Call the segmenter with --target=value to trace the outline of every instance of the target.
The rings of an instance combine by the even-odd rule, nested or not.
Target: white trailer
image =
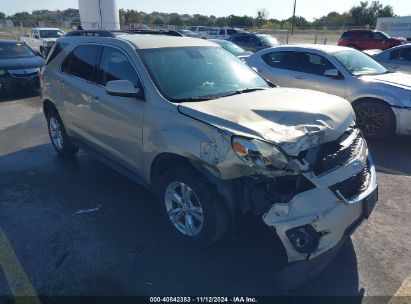
[[[393,37],[403,37],[410,41],[411,41],[411,16],[407,16],[403,17],[382,17],[377,19],[376,30],[382,31]]]
[[[80,18],[83,29],[88,30],[104,29],[107,30],[119,30],[120,28],[119,12],[117,0],[78,0],[79,6]]]

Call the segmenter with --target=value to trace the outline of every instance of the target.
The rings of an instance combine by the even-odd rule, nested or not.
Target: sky
[[[153,11],[168,13],[191,14],[214,15],[218,17],[232,14],[237,15],[244,15],[255,16],[258,8],[266,8],[269,13],[269,18],[285,19],[291,16],[293,7],[294,0],[207,0],[203,1],[189,0],[117,0],[119,8],[130,9],[134,9],[150,13]],[[302,16],[311,21],[322,16],[334,11],[341,13],[348,10],[353,6],[359,4],[361,0],[297,0],[297,4],[296,15]],[[78,8],[78,0],[18,0],[14,1],[6,0],[0,0],[0,10],[7,15],[11,15],[17,12],[26,11],[30,12],[37,9],[62,10],[69,8]],[[411,15],[411,6],[409,0],[379,0],[384,5],[389,4],[393,6],[394,12],[398,15]]]

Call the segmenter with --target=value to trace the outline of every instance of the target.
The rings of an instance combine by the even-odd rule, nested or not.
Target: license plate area
[[[368,219],[372,212],[378,200],[378,186],[365,198],[364,198],[362,202],[363,206],[363,217],[366,219]]]

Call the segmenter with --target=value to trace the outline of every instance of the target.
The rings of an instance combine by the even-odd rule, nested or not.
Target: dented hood
[[[226,97],[207,101],[186,103],[179,104],[178,108],[181,113],[235,134],[264,139],[280,146],[290,155],[297,155],[301,151],[314,147],[320,143],[335,140],[351,125],[355,117],[351,105],[345,100],[336,96],[309,90],[282,88],[274,88],[265,90]]]

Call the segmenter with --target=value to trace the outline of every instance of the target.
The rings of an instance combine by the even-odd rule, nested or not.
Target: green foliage
[[[230,15],[226,17],[207,16],[198,14],[191,15],[185,14],[153,12],[149,14],[140,11],[127,9],[121,9],[119,10],[121,24],[139,23],[144,24],[162,26],[167,24],[181,26],[201,25],[208,26],[251,28],[255,27],[269,29],[291,29],[292,17],[282,20],[272,19],[268,19],[269,11],[265,8],[261,8],[257,10],[255,17]],[[363,1],[358,5],[354,6],[347,12],[342,13],[332,12],[311,22],[307,21],[303,16],[295,16],[295,27],[300,28],[316,28],[320,27],[337,28],[348,26],[375,27],[377,17],[389,17],[394,16],[393,8],[389,5],[384,6],[378,1]],[[60,22],[68,19],[74,21],[79,20],[79,13],[77,9],[69,9],[62,11],[51,11],[43,9],[33,11],[31,15],[25,11],[6,17],[15,21],[21,21],[24,26],[33,26],[40,21],[49,21]],[[5,14],[0,11],[0,20],[6,18]]]

